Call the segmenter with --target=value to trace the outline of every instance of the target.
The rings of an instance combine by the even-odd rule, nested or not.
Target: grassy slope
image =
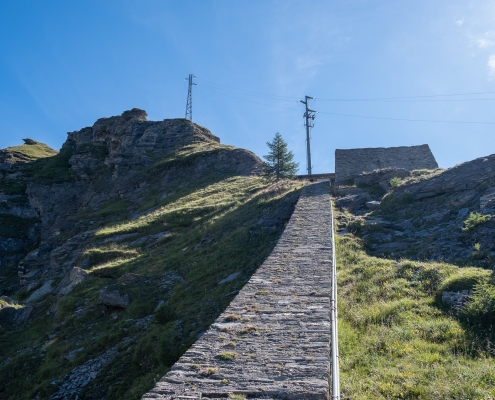
[[[7,148],[4,150],[14,153],[16,153],[27,158],[31,160],[37,160],[35,159],[50,157],[59,153],[55,150],[43,143],[37,143],[33,145],[22,144],[24,145],[13,146]]]
[[[104,353],[108,349],[128,338],[132,339],[116,359],[105,368],[79,398],[136,399],[153,386],[178,358],[215,319],[271,251],[293,209],[301,184],[292,182],[271,183],[257,177],[221,176],[216,175],[170,190],[170,195],[158,201],[156,193],[143,202],[143,210],[155,205],[154,210],[132,220],[127,220],[126,204],[111,204],[97,215],[80,215],[86,220],[97,218],[98,229],[92,239],[93,243],[82,257],[88,259],[91,277],[58,303],[57,315],[46,317],[46,313],[56,299],[50,295],[37,312],[40,316],[29,325],[10,332],[0,330],[1,358],[8,361],[0,367],[0,397],[8,399],[33,398],[38,394],[45,399],[57,389],[51,382],[60,378],[77,366]],[[126,310],[106,310],[104,316],[98,301],[98,291],[103,287],[127,293],[132,300]],[[131,244],[134,240],[168,230],[171,234],[160,241]],[[132,283],[121,283],[116,279],[129,272],[139,275],[142,280]],[[125,233],[134,233],[132,240],[103,243],[105,239]],[[217,283],[234,272],[240,272],[239,278],[221,285]],[[63,358],[67,353],[81,348],[73,363]],[[147,317],[153,318],[147,329],[136,323]],[[261,221],[274,216],[280,218],[271,227]],[[116,221],[116,215],[120,215],[120,222]]]
[[[339,238],[337,245],[339,276],[339,325],[342,392],[346,398],[361,399],[495,399],[495,371],[492,324],[495,313],[494,301],[495,291],[488,272],[479,268],[461,269],[453,265],[405,260],[398,261],[368,256],[365,252],[361,241],[350,234]],[[464,313],[456,313],[443,306],[439,298],[442,290],[471,288],[475,283],[483,283],[492,293],[492,309],[476,310],[476,304],[485,301],[477,292],[474,300]]]

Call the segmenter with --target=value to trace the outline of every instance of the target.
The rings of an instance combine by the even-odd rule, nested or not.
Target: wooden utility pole
[[[315,117],[316,111],[309,109],[308,103],[308,99],[315,99],[309,96],[305,96],[305,101],[299,101],[305,105],[305,112],[303,116],[305,119],[306,134],[307,154],[307,169],[308,175],[312,175],[311,153],[310,144],[310,128],[314,127],[310,120],[314,121]]]

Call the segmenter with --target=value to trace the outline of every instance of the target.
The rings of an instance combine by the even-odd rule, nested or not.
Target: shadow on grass
[[[270,186],[265,184],[256,186],[243,185],[241,200],[227,202],[214,207],[199,202],[197,208],[178,209],[142,230],[141,234],[149,235],[160,229],[172,230],[173,234],[154,243],[133,247],[140,250],[135,258],[118,260],[114,266],[96,269],[90,278],[76,287],[71,294],[59,300],[56,314],[46,312],[57,299],[53,295],[40,304],[31,324],[1,335],[0,340],[7,350],[4,358],[13,357],[12,361],[0,366],[0,387],[5,387],[3,395],[6,399],[17,398],[49,397],[58,387],[50,382],[61,378],[75,367],[102,354],[128,337],[133,341],[120,351],[118,357],[110,361],[78,398],[134,399],[144,394],[197,339],[224,309],[273,249],[294,208],[300,191],[296,184],[277,184]],[[182,188],[178,188],[175,194],[164,199],[160,207],[173,204],[198,191],[223,181],[227,182],[221,190],[234,190],[237,183],[234,173],[208,177]],[[103,308],[99,303],[99,291],[103,289],[128,294],[130,301],[126,309]],[[111,263],[110,256],[120,257],[122,252],[109,250],[101,259]],[[239,273],[237,279],[223,284],[218,282],[235,272]],[[70,362],[63,357],[76,349],[84,349],[76,353],[75,360]],[[48,334],[55,335],[57,339],[40,353],[41,347],[51,340]],[[19,369],[20,375],[6,373],[14,363]],[[129,280],[118,279],[131,272],[137,277]],[[163,318],[163,306],[171,317]],[[155,310],[161,310],[158,317],[154,318]]]

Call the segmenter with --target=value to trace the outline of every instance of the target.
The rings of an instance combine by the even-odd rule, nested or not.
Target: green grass
[[[387,214],[395,212],[404,207],[404,205],[412,203],[414,199],[413,195],[410,192],[406,191],[399,195],[392,192],[387,194],[382,198],[380,206],[380,212]]]
[[[94,265],[106,262],[119,257],[126,258],[131,258],[140,254],[134,249],[129,249],[124,246],[116,244],[111,244],[111,245],[88,249],[83,252],[82,257],[89,257],[90,265]]]
[[[402,179],[398,177],[395,177],[390,180],[390,186],[394,188],[395,187],[397,187],[401,184],[402,180]]]
[[[42,158],[51,157],[59,153],[57,151],[42,143],[37,143],[33,145],[29,145],[25,144],[16,146],[8,147],[5,150],[9,152],[16,153],[25,157],[31,160],[34,160]]]
[[[273,248],[291,214],[302,184],[292,181],[270,182],[258,177],[227,176],[215,173],[182,186],[166,188],[171,194],[161,200],[158,193],[150,192],[150,198],[143,201],[142,209],[154,205],[153,209],[133,219],[128,219],[128,203],[109,203],[99,210],[75,216],[73,220],[95,221],[96,232],[78,261],[90,274],[90,278],[77,286],[71,294],[60,299],[55,313],[46,314],[57,299],[51,294],[38,306],[32,323],[11,331],[0,330],[0,359],[11,359],[0,368],[0,387],[5,387],[2,397],[7,399],[49,397],[57,389],[51,383],[81,364],[100,355],[127,337],[133,337],[133,342],[109,364],[79,398],[134,399],[143,395],[196,340],[197,335],[208,328],[232,300],[231,293],[241,288]],[[99,291],[105,287],[109,290],[129,294],[130,302],[125,310],[103,310],[99,302]],[[136,240],[165,231],[172,233],[160,240],[132,243]],[[103,241],[123,233],[138,234],[116,244]],[[118,279],[127,273],[137,274],[141,279],[126,284]],[[265,214],[279,221],[268,227],[258,224]],[[84,347],[72,363],[64,359],[67,352]],[[235,272],[241,273],[236,280],[219,285],[219,281]],[[136,322],[151,317],[147,328],[136,326]],[[43,350],[43,346],[51,341],[49,333],[58,337]],[[14,373],[11,367],[16,368],[20,374]]]
[[[487,222],[491,219],[491,215],[487,214],[485,215],[481,213],[475,213],[471,212],[469,216],[464,222],[464,227],[461,229],[464,231],[472,231],[477,227]]]
[[[339,344],[341,372],[341,388],[344,398],[361,399],[492,399],[495,395],[495,371],[492,324],[483,324],[487,317],[495,315],[495,286],[489,283],[488,271],[472,268],[463,270],[455,266],[441,263],[383,259],[367,255],[360,240],[351,235],[338,238],[337,247],[339,278]],[[470,288],[474,286],[475,294],[472,302],[459,314],[440,302],[441,290]]]
[[[440,168],[436,168],[438,169],[427,170],[429,169],[423,169],[415,170],[411,171],[410,177],[406,177],[402,180],[402,184],[408,184],[415,183],[433,178],[445,172],[445,170]]]
[[[216,357],[224,361],[231,361],[237,358],[238,358],[239,355],[237,353],[233,352],[221,352],[223,353],[219,353]]]
[[[491,271],[483,269],[470,267],[463,268],[458,268],[447,278],[442,281],[439,287],[439,292],[444,291],[453,291],[472,290],[474,286],[485,283],[489,283],[492,275]]]

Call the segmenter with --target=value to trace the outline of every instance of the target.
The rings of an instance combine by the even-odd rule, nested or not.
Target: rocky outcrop
[[[342,208],[345,208],[351,211],[355,212],[364,207],[366,203],[371,201],[371,197],[368,193],[364,192],[359,194],[350,194],[340,198],[335,201],[336,205]]]
[[[99,299],[100,303],[106,306],[113,307],[121,308],[125,309],[130,301],[129,295],[120,293],[119,291],[113,290],[108,290],[106,287],[99,292]]]
[[[21,181],[25,165],[37,171],[37,178],[26,179],[17,194],[0,193],[0,276],[3,267],[13,272],[13,266],[17,265],[18,282],[13,282],[14,274],[4,282],[0,281],[0,294],[12,292],[22,287],[28,291],[40,286],[50,277],[60,277],[69,273],[86,246],[86,241],[92,236],[91,225],[97,224],[98,220],[87,221],[80,215],[94,213],[115,201],[126,202],[126,215],[133,217],[143,201],[156,187],[163,188],[181,185],[187,180],[197,180],[213,172],[224,175],[256,175],[262,166],[259,158],[249,151],[220,145],[220,139],[206,129],[186,119],[172,119],[161,121],[148,121],[145,110],[135,108],[121,115],[97,120],[93,126],[70,133],[59,154],[48,161],[34,165],[11,151],[0,152],[0,165],[7,165],[4,180]],[[36,141],[26,139],[26,146],[41,146]],[[160,240],[151,234],[149,241]],[[178,151],[185,152],[177,156]],[[30,300],[42,298],[36,296]]]
[[[443,302],[447,304],[456,309],[460,309],[468,302],[470,297],[472,294],[472,290],[463,290],[461,291],[443,291],[441,298]]]
[[[19,306],[18,302],[6,296],[0,296],[0,328],[8,326],[21,324],[29,318],[33,310],[33,306],[22,307],[24,306]]]
[[[340,233],[352,232],[363,238],[369,251],[375,255],[465,262],[484,267],[490,267],[495,256],[495,180],[495,154],[457,165],[445,171],[439,170],[423,175],[405,177],[398,187],[392,188],[381,201],[373,204],[357,202],[364,195],[350,194],[336,200],[336,204],[341,205],[355,214]],[[466,221],[472,213],[481,213],[487,216],[468,230],[463,230]],[[346,194],[345,187],[335,191],[341,196]],[[373,173],[361,175],[366,177],[378,174]],[[359,190],[367,190],[365,185]],[[368,214],[371,210],[375,210],[372,214]]]
[[[418,200],[432,197],[444,194],[464,194],[466,201],[471,195],[474,196],[484,188],[484,192],[495,184],[495,154],[489,156],[480,158],[457,165],[430,179],[422,180],[418,182],[401,186],[395,193],[400,194],[406,191],[412,195]]]

